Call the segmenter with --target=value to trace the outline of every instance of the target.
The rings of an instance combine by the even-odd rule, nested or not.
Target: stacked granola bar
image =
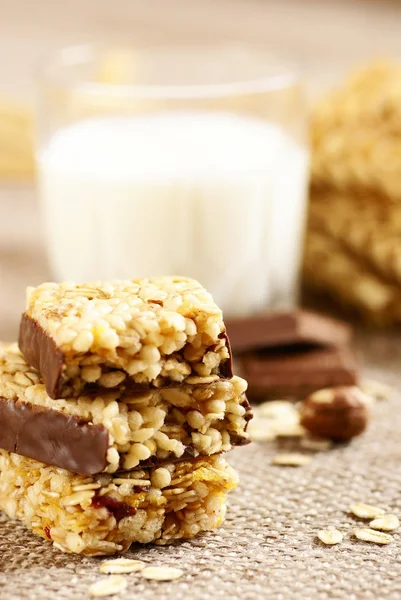
[[[19,343],[0,349],[0,506],[8,515],[21,519],[37,533],[50,540],[61,549],[86,555],[109,554],[124,551],[134,542],[162,544],[216,527],[224,518],[226,494],[236,485],[237,476],[221,455],[233,447],[249,442],[246,430],[251,413],[245,394],[246,382],[233,374],[230,347],[220,309],[198,282],[180,276],[126,281],[96,282],[79,285],[69,282],[60,284],[46,283],[28,291],[26,310],[21,319]]]
[[[351,307],[368,320],[380,324],[401,323],[401,172],[399,166],[401,151],[400,135],[401,127],[401,65],[397,62],[382,61],[373,63],[350,77],[344,85],[326,95],[315,108],[312,124],[313,159],[309,222],[305,256],[305,282],[310,289],[322,291],[347,307]]]

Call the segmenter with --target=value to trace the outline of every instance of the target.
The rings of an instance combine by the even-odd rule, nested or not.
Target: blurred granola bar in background
[[[0,102],[0,178],[3,180],[28,180],[32,179],[34,172],[34,157],[33,150],[34,124],[32,110],[26,106],[12,100],[2,100]]]
[[[312,163],[309,219],[305,253],[304,274],[306,289],[325,293],[344,306],[353,308],[368,321],[382,325],[401,322],[401,64],[383,61],[374,63],[350,77],[344,86],[329,93],[315,107],[312,119]]]

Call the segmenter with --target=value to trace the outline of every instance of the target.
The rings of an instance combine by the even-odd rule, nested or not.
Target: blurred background
[[[35,70],[40,57],[50,57],[58,47],[85,42],[120,42],[138,45],[184,43],[216,44],[223,41],[268,44],[274,52],[296,62],[301,69],[312,113],[313,168],[311,202],[317,208],[311,213],[308,227],[311,233],[304,272],[307,290],[329,297],[330,302],[363,316],[366,321],[387,325],[400,322],[401,267],[398,174],[400,170],[401,126],[397,113],[401,77],[396,66],[379,63],[370,70],[371,61],[401,57],[401,2],[380,0],[150,0],[144,2],[133,0],[67,0],[60,2],[45,0],[8,2],[0,0],[0,202],[0,338],[10,341],[15,338],[19,316],[23,308],[25,287],[51,278],[43,237],[43,226],[38,207],[33,170],[32,147],[32,127],[35,97]],[[366,155],[366,146],[385,135],[391,138],[391,167],[385,150],[385,164],[379,163],[380,177],[361,175],[361,170],[372,168],[337,150],[351,146],[357,157]],[[338,227],[330,231],[320,208],[324,204],[339,214]],[[359,221],[367,206],[366,226],[356,240],[349,229],[353,221]],[[320,105],[318,99],[334,86],[343,86],[345,93]],[[346,75],[360,67],[368,69],[368,75],[347,87]],[[369,139],[353,145],[347,139],[360,129],[359,122],[369,131]],[[384,224],[377,251],[365,256],[367,246],[374,249],[378,222]],[[351,277],[358,282],[358,290],[351,296],[343,284]],[[388,190],[383,182],[385,169],[390,170],[394,185]],[[340,166],[334,173],[327,165],[333,165],[333,156]],[[369,99],[380,97],[373,109]],[[382,89],[388,90],[388,96],[379,96]],[[355,168],[346,170],[350,159]],[[346,212],[345,224],[341,219]]]

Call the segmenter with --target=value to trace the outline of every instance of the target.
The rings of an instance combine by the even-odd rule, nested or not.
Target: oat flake
[[[331,440],[323,438],[318,438],[304,437],[300,443],[301,447],[308,450],[317,452],[322,451],[326,451],[332,448],[333,444]]]
[[[385,545],[391,543],[393,539],[392,536],[382,532],[367,528],[361,528],[363,529],[358,529],[354,531],[355,536],[360,540],[373,543]]]
[[[125,590],[127,586],[126,580],[122,577],[118,575],[111,575],[110,577],[101,579],[97,581],[90,586],[88,591],[89,595],[96,597],[103,597],[117,594],[120,592]]]
[[[381,516],[385,514],[384,510],[378,507],[372,505],[361,503],[356,503],[351,505],[350,509],[353,514],[358,517],[364,519],[373,519],[377,517]]]
[[[163,581],[171,581],[180,578],[185,572],[180,569],[171,567],[152,567],[147,567],[141,571],[141,575],[145,578],[150,580]]]
[[[113,574],[130,573],[141,571],[145,567],[145,563],[143,561],[124,558],[116,558],[118,559],[106,560],[101,564],[99,569],[101,573],[109,574]]]
[[[388,514],[389,515],[384,515],[373,520],[369,523],[369,527],[376,530],[387,531],[392,531],[398,528],[400,524],[398,517],[394,515]]]
[[[335,529],[326,530],[322,530],[318,531],[318,537],[324,544],[329,545],[333,545],[338,544],[343,541],[343,536],[341,532]]]
[[[312,459],[310,456],[303,455],[298,453],[284,453],[276,455],[273,459],[272,465],[289,466],[302,466],[306,465],[310,463]]]

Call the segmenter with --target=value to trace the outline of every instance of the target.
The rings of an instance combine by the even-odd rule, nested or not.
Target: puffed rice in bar
[[[213,529],[220,525],[225,518],[227,492],[237,486],[237,476],[234,470],[219,456],[178,463],[167,463],[163,468],[169,477],[156,477],[156,469],[146,469],[127,474],[125,480],[108,475],[100,475],[88,478],[1,450],[0,455],[0,507],[9,517],[21,520],[35,533],[52,542],[59,550],[88,556],[109,555],[125,552],[133,542],[165,544],[181,539],[192,538],[201,532]]]
[[[118,390],[112,390],[96,397],[82,396],[55,402],[48,395],[36,371],[27,365],[16,344],[0,349],[0,448],[84,475],[92,475],[99,472],[114,473],[120,469],[129,470],[142,466],[191,457],[206,456],[228,451],[234,446],[248,443],[247,425],[251,415],[251,409],[245,395],[246,382],[238,376],[226,381],[218,380],[207,385],[183,385],[177,388],[150,389],[121,396]]]
[[[75,396],[94,389],[153,387],[159,388],[183,383],[202,384],[232,377],[231,355],[221,311],[214,302],[211,295],[195,280],[182,277],[161,277],[150,279],[118,280],[108,282],[92,282],[79,285],[73,282],[43,284],[35,288],[28,288],[26,309],[21,322],[19,341],[20,347],[27,361],[40,372],[50,398],[62,398]]]

